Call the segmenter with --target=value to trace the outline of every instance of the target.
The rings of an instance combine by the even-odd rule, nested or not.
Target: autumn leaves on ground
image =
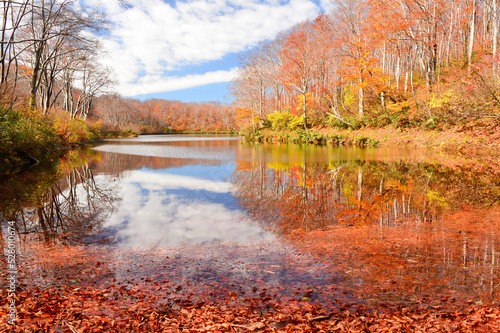
[[[141,332],[219,331],[227,332],[266,331],[355,332],[359,331],[382,332],[497,332],[500,328],[497,294],[490,289],[499,282],[493,267],[483,264],[496,259],[483,257],[487,246],[498,240],[488,238],[498,230],[500,219],[499,209],[477,211],[466,208],[461,211],[447,216],[442,220],[444,234],[441,241],[432,237],[428,226],[423,225],[415,231],[407,222],[398,227],[386,228],[378,226],[356,227],[333,225],[323,230],[308,231],[294,230],[286,238],[287,247],[264,242],[244,245],[225,243],[202,246],[183,245],[177,248],[121,249],[82,246],[42,245],[33,236],[23,242],[23,262],[20,268],[21,283],[16,296],[19,318],[16,326],[1,329],[6,332]],[[461,277],[456,281],[448,281],[448,274],[433,264],[448,260],[447,269],[464,271],[462,277],[451,272],[450,276]],[[464,257],[463,240],[466,234],[476,242],[467,246],[478,250],[472,256]],[[330,275],[329,283],[323,282],[324,275]],[[470,297],[470,289],[481,291]],[[486,281],[479,281],[475,276],[487,277]],[[463,292],[451,286],[465,287]],[[4,300],[7,294],[3,289],[1,296]],[[456,262],[462,262],[463,266],[457,267]]]

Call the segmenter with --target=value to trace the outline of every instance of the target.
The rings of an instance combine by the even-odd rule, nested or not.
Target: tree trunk
[[[363,88],[359,88],[358,95],[358,114],[361,118],[364,114],[364,93]],[[361,81],[362,83],[362,80]]]
[[[493,64],[493,74],[495,75],[497,74],[498,66],[497,52],[498,36],[499,27],[498,29],[497,5],[497,0],[493,0],[492,7],[492,11],[493,31],[492,42]]]
[[[2,24],[1,35],[0,54],[0,60],[1,72],[0,83],[3,84],[6,80],[6,73],[5,75],[6,70],[5,66],[7,49],[7,45],[4,45],[4,41],[6,40],[6,34],[7,24],[8,12],[10,8],[10,6],[5,2],[3,2],[3,15]]]
[[[35,109],[36,107],[36,100],[39,83],[40,67],[42,52],[42,48],[40,47],[36,49],[35,56],[35,60],[32,72],[30,87],[30,99],[29,103],[31,108]]]
[[[475,28],[476,8],[476,1],[478,0],[473,0],[472,5],[473,5],[470,22],[470,31],[469,35],[468,52],[467,56],[468,62],[468,69],[470,75],[472,57],[474,42]]]
[[[306,103],[307,101],[306,99],[307,91],[304,87],[303,92],[303,104],[302,109],[303,113],[304,125],[304,129],[307,130],[308,130],[307,123],[307,107]]]

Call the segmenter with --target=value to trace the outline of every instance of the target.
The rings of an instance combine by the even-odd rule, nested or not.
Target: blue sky
[[[244,53],[261,41],[272,39],[281,31],[285,30],[302,21],[316,17],[321,12],[331,10],[331,3],[327,0],[175,0],[127,0],[129,5],[123,7],[118,0],[87,0],[103,9],[112,23],[112,28],[109,34],[99,37],[105,52],[102,63],[113,70],[117,83],[113,90],[124,96],[142,99],[159,98],[178,100],[186,102],[217,101],[227,102],[227,85],[236,75],[238,64],[238,55]]]

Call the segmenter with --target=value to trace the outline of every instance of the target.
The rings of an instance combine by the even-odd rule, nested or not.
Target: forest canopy
[[[332,0],[334,8],[330,14],[322,14],[315,19],[299,24],[270,41],[263,42],[242,57],[239,75],[232,83],[231,89],[235,99],[239,117],[250,123],[271,126],[276,129],[287,127],[291,130],[302,127],[325,125],[354,128],[366,125],[378,127],[393,124],[399,127],[415,126],[434,127],[441,122],[453,125],[464,119],[493,118],[497,121],[499,116],[498,79],[498,5],[496,0],[479,1],[475,0],[454,1],[434,0]]]

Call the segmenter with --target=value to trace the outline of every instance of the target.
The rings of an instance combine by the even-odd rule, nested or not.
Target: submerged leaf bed
[[[215,243],[208,246],[183,245],[173,248],[124,249],[105,247],[71,246],[55,245],[47,246],[33,240],[23,243],[18,287],[15,298],[18,318],[15,326],[3,325],[7,323],[7,306],[0,308],[2,319],[1,332],[244,332],[252,331],[269,332],[494,332],[500,331],[500,311],[496,303],[477,301],[457,292],[445,296],[400,289],[406,281],[395,276],[386,284],[375,285],[359,281],[363,276],[369,282],[368,270],[356,272],[364,263],[373,262],[372,271],[378,275],[377,257],[381,265],[392,262],[382,255],[385,250],[398,251],[392,242],[383,248],[380,242],[371,243],[362,238],[370,235],[355,228],[336,229],[310,232],[306,236],[303,231],[295,233],[286,241],[271,243],[236,244],[228,242]],[[1,304],[7,304],[7,293],[5,289],[0,292]],[[402,236],[395,230],[390,236],[395,240]],[[348,240],[353,244],[337,244],[342,239]],[[366,252],[371,248],[374,252],[371,260]],[[345,254],[339,252],[339,246],[345,250]]]

